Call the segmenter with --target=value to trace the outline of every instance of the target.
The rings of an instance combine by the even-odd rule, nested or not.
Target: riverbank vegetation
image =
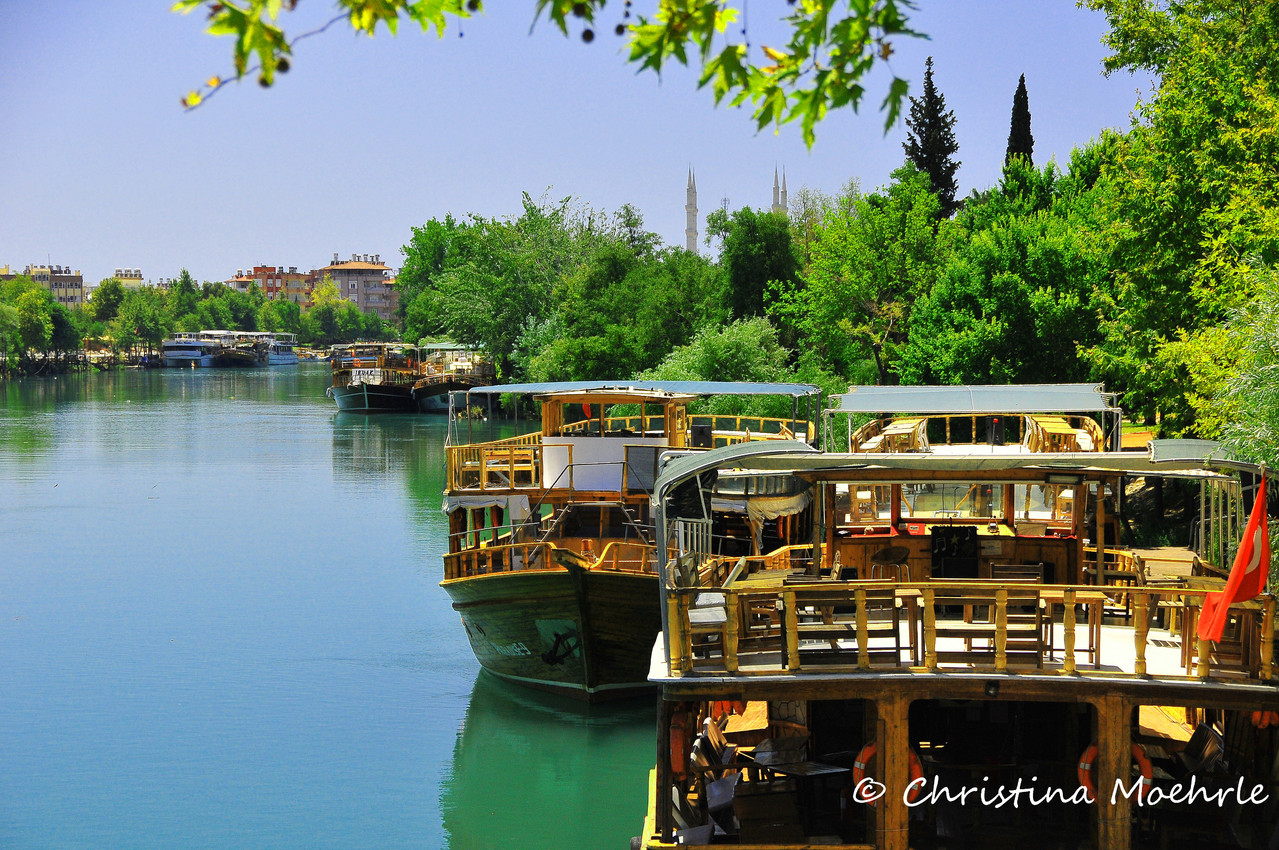
[[[414,228],[398,283],[406,340],[439,334],[488,349],[503,381],[622,378],[642,374],[693,378],[806,380],[836,391],[858,383],[979,383],[1103,381],[1128,411],[1164,435],[1230,436],[1242,452],[1274,451],[1279,414],[1273,390],[1279,354],[1275,347],[1274,264],[1279,258],[1279,142],[1279,74],[1273,61],[1279,26],[1268,8],[1230,0],[1207,0],[1173,5],[1088,0],[1110,20],[1108,71],[1141,70],[1154,73],[1159,89],[1137,106],[1135,125],[1126,132],[1103,131],[1063,162],[1037,167],[1015,150],[977,154],[1007,158],[996,186],[970,192],[951,216],[922,162],[906,161],[886,185],[865,193],[853,183],[832,195],[809,189],[796,194],[787,215],[741,209],[708,216],[708,257],[664,246],[629,206],[610,216],[569,201],[525,198],[522,213],[506,220],[448,217]],[[937,137],[940,128],[911,126],[914,139]]]
[[[163,339],[174,333],[213,329],[296,333],[300,344],[321,346],[359,339],[389,340],[396,337],[397,331],[374,314],[361,312],[356,305],[340,296],[332,279],[326,276],[311,294],[311,303],[306,308],[284,299],[269,300],[255,284],[243,293],[220,282],[197,284],[185,269],[167,291],[151,287],[125,288],[118,279],[108,278],[96,287],[85,305],[69,307],[56,301],[50,291],[24,275],[0,284],[0,374],[37,374],[55,372],[89,364],[85,351],[109,352],[118,358],[156,353]]]

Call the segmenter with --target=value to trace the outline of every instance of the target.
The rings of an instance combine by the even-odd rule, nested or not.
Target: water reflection
[[[596,848],[625,847],[630,837],[640,832],[646,795],[646,777],[652,765],[654,705],[651,699],[594,707],[509,685],[482,671],[477,678],[454,750],[451,775],[446,780],[441,804],[444,826],[453,850],[480,848]]]

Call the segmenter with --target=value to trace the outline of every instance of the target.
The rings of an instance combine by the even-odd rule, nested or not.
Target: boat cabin
[[[1037,842],[1110,850],[1144,847],[1262,847],[1278,838],[1279,692],[1274,674],[1275,598],[1267,593],[1229,606],[1221,640],[1199,640],[1196,627],[1208,594],[1222,591],[1263,470],[1223,458],[1212,447],[1156,444],[1146,456],[1106,452],[1006,455],[828,454],[739,445],[670,462],[653,488],[658,541],[665,546],[663,635],[655,645],[650,679],[660,686],[657,749],[641,846],[652,849],[691,844],[786,848],[834,845],[868,848],[1022,847]],[[811,538],[761,554],[724,556],[704,533],[705,503],[736,496],[763,512],[779,479],[793,479],[785,502],[771,503]],[[1197,535],[1191,546],[1134,547],[1125,495],[1156,477],[1199,489]],[[849,509],[855,494],[879,491],[865,515]]]

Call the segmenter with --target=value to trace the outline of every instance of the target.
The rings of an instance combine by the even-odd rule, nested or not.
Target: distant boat
[[[197,334],[180,333],[163,341],[161,348],[161,364],[166,367],[186,368],[199,367],[207,368],[213,366],[215,357],[222,347],[221,343],[201,338]]]
[[[336,402],[339,410],[355,412],[414,412],[418,409],[413,389],[420,373],[419,351],[416,347],[395,343],[355,343],[333,347],[331,357],[333,381],[325,394]]]

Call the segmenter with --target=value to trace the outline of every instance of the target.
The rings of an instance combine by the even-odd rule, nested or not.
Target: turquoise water
[[[483,677],[438,581],[447,524],[438,507],[443,478],[443,417],[338,415],[324,393],[324,365],[246,371],[135,371],[0,383],[0,848],[622,847],[639,830],[652,751],[653,701],[590,711]]]

